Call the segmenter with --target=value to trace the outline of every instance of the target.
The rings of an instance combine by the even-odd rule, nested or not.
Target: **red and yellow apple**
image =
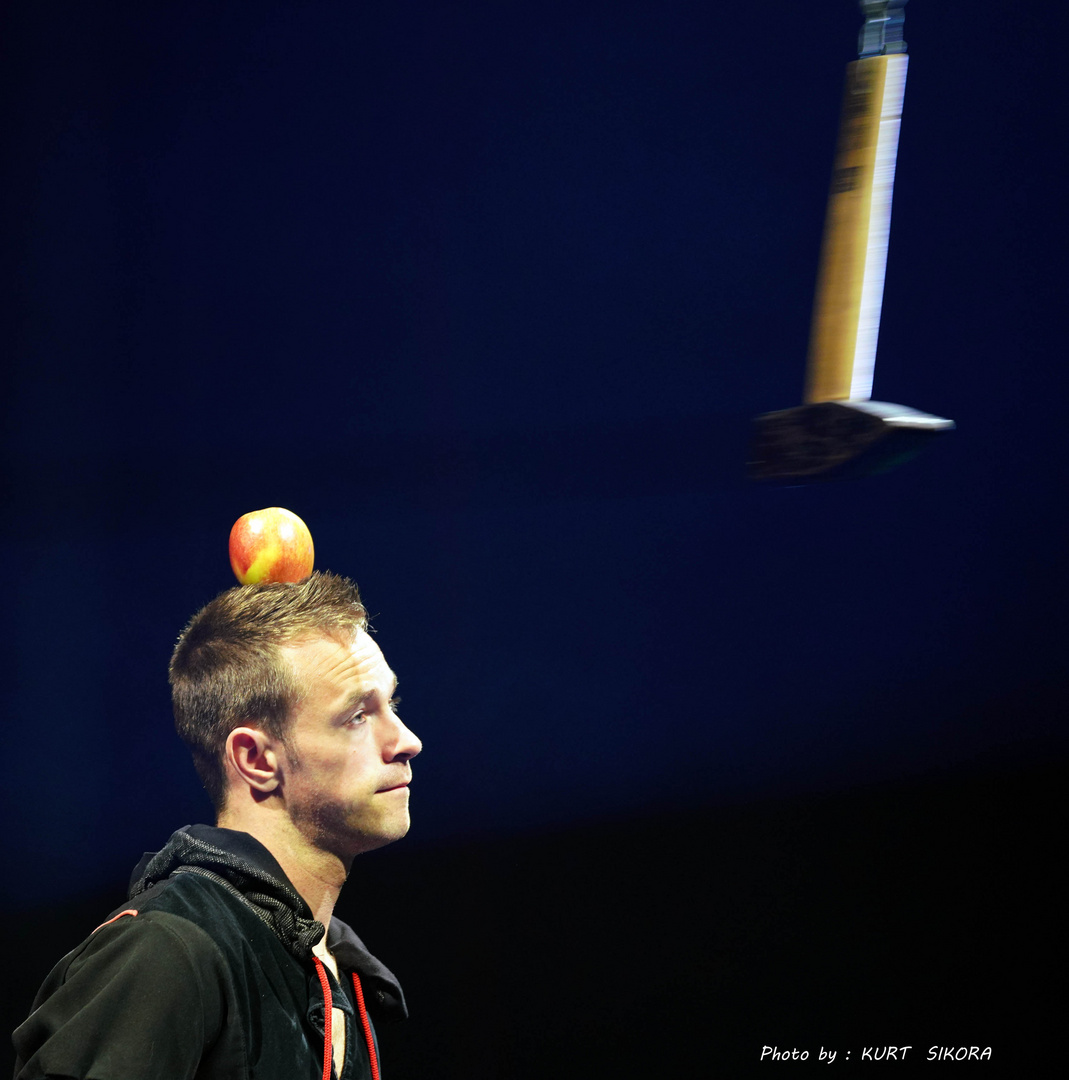
[[[231,531],[229,541],[229,555],[232,568],[239,582],[244,585],[266,582],[299,582],[311,573],[314,562],[314,549],[311,534],[303,520],[289,510],[279,507],[271,507],[245,514],[236,521]]]

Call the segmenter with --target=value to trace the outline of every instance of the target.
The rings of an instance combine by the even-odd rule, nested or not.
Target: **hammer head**
[[[886,471],[916,455],[935,435],[954,429],[953,421],[903,406],[867,400],[838,400],[812,403],[759,416],[755,419],[747,469],[751,480],[796,484],[860,477]]]

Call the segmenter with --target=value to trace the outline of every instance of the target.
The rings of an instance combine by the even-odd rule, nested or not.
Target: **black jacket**
[[[370,1014],[378,1020],[407,1017],[402,991],[393,975],[369,953],[348,925],[333,919],[327,943],[338,964],[344,989],[311,953],[324,931],[270,853],[247,833],[194,825],[175,833],[160,853],[146,855],[134,872],[128,903],[53,969],[40,990],[29,1018],[15,1032],[16,1080],[39,1080],[47,1077],[122,1080],[322,1080],[325,1053],[323,976],[329,984],[334,1006],[346,1012],[346,1059],[342,1080],[371,1078],[369,1046],[356,1001],[359,986]],[[366,1026],[377,1055],[373,1025]]]

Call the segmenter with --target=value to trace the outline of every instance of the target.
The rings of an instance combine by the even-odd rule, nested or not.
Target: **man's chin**
[[[382,822],[370,827],[365,824],[351,832],[348,836],[350,857],[382,848],[406,836],[410,828],[410,820],[406,814],[405,819],[392,822]]]

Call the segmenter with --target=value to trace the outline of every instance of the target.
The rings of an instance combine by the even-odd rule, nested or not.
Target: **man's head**
[[[235,587],[215,598],[195,615],[179,638],[170,663],[170,679],[177,732],[192,750],[194,763],[217,812],[224,810],[227,798],[226,743],[232,730],[244,726],[255,728],[285,744],[298,702],[308,693],[288,655],[290,646],[317,639],[329,639],[348,647],[367,626],[367,616],[356,585],[348,579],[318,571],[298,584],[277,583]]]

